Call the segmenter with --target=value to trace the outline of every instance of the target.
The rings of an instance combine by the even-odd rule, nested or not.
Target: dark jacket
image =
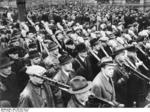
[[[0,86],[1,84],[0,89],[0,101],[4,100],[9,101],[12,107],[16,107],[17,106],[19,94],[18,93],[18,86],[16,82],[15,75],[16,74],[11,74],[11,75],[6,78],[5,78],[0,75]]]
[[[84,60],[86,60],[86,63],[84,62],[77,56],[74,61],[73,64],[73,68],[76,72],[77,75],[80,75],[84,77],[89,81],[91,81],[93,78],[93,74],[92,67],[89,57],[88,57]]]
[[[45,104],[45,100],[40,96],[36,93],[35,89],[35,85],[34,85],[29,81],[27,85],[21,94],[20,97],[18,105],[18,107],[55,107],[53,97],[52,91],[50,85],[45,82],[43,85],[43,87],[46,93],[47,104]]]
[[[91,63],[92,67],[93,75],[92,74],[92,79],[91,79],[92,81],[95,77],[100,71],[100,67],[98,65],[98,61],[90,52],[89,55],[89,59]]]

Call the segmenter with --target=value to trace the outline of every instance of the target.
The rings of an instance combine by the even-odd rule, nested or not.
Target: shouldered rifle
[[[40,76],[33,74],[30,76],[35,76],[36,77],[44,80],[49,82],[50,85],[55,86],[64,91],[69,93],[68,88],[69,90],[70,86],[62,83],[54,80],[45,76]]]
[[[130,70],[136,74],[138,74],[136,76],[140,78],[144,79],[149,82],[150,82],[150,78],[139,72],[133,68],[126,64],[124,64],[125,67]]]

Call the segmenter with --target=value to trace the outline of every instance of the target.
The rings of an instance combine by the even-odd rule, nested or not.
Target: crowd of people
[[[7,9],[2,12],[0,20],[0,107],[49,107],[53,108],[66,107],[72,108],[95,107],[149,107],[150,99],[149,86],[150,88],[150,17],[150,10],[143,11],[139,9],[131,8],[120,6],[86,5],[78,3],[72,4],[50,6],[27,9],[26,21],[23,22],[18,20],[17,9]]]

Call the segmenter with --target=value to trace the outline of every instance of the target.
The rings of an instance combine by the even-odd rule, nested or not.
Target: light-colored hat
[[[112,57],[103,57],[99,63],[98,64],[99,67],[104,67],[106,65],[112,66],[116,66],[117,64],[113,62],[113,61]]]
[[[144,30],[138,33],[140,34],[137,35],[144,37],[148,37],[148,31],[146,30]]]
[[[47,70],[43,67],[38,65],[33,65],[28,67],[27,68],[26,73],[30,75],[34,75],[32,74],[36,75],[41,76],[45,73],[46,73]]]

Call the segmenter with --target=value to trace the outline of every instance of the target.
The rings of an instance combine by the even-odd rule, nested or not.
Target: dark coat
[[[72,96],[68,103],[67,107],[70,108],[84,108],[85,106],[80,103],[74,96]]]
[[[84,62],[77,56],[77,59],[76,57],[73,63],[73,67],[76,72],[76,75],[80,75],[84,77],[89,81],[91,81],[93,78],[93,74],[91,62],[90,61],[88,56],[85,60],[86,60],[86,63]]]
[[[18,93],[18,86],[16,82],[15,75],[16,74],[11,74],[11,75],[6,78],[5,78],[0,75],[0,101],[4,100],[9,101],[12,107],[16,107],[17,106],[19,94]]]
[[[18,105],[20,107],[55,107],[53,97],[52,91],[50,86],[45,82],[43,85],[44,89],[46,93],[47,104],[45,104],[45,102],[43,98],[37,94],[35,90],[34,91],[35,87],[30,81],[29,81],[27,85],[21,94],[20,97]]]
[[[91,80],[93,80],[95,77],[100,71],[100,67],[98,67],[98,61],[90,52],[89,55],[89,59],[91,63],[92,67],[93,75],[91,76],[93,76]]]

